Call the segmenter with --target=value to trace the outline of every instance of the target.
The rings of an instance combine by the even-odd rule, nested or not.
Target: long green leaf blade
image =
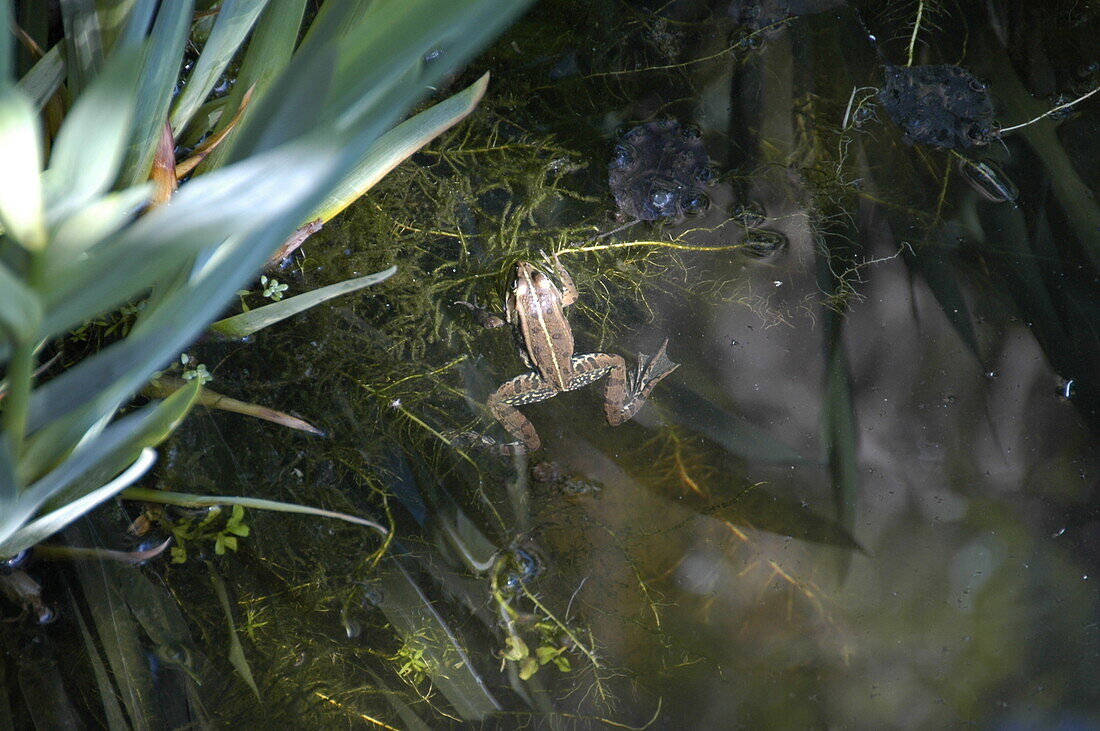
[[[47,313],[42,329],[47,333],[58,333],[133,298],[202,249],[216,246],[231,232],[239,239],[316,201],[337,169],[341,150],[334,143],[319,138],[312,142],[308,140],[197,178],[179,190],[170,206],[161,206],[136,222],[119,236],[92,250],[86,260],[49,270],[48,278],[53,284],[45,294]],[[246,280],[250,272],[239,272],[238,277]]]
[[[212,565],[208,564],[209,573],[215,592],[226,618],[229,633],[227,659],[253,692],[258,702],[262,700],[236,631],[228,594],[224,581],[214,572]]]
[[[205,100],[243,42],[269,0],[225,0],[221,5],[212,31],[181,94],[177,97],[170,120],[174,133],[179,136],[200,106]]]
[[[16,473],[16,463],[11,443],[5,434],[0,434],[0,515],[6,514],[14,505],[19,495],[19,484]]]
[[[40,110],[58,89],[63,82],[66,70],[66,64],[62,44],[56,44],[19,80],[18,88],[29,98],[36,109]]]
[[[26,342],[36,339],[42,316],[41,302],[33,290],[26,287],[22,279],[14,275],[8,267],[0,263],[0,318],[0,342],[10,339],[18,342]]]
[[[61,15],[68,52],[69,89],[76,96],[90,85],[92,81],[98,74],[103,62],[103,51],[98,18],[93,0],[60,0]]]
[[[101,74],[80,97],[69,113],[55,141],[48,172],[47,199],[51,208],[56,207],[63,211],[81,207],[110,188],[121,164],[131,122],[134,92],[137,86],[140,54],[136,49],[114,55]]]
[[[489,77],[487,73],[469,87],[407,120],[385,134],[375,142],[351,172],[333,190],[309,220],[321,219],[326,222],[338,214],[372,187],[395,167],[437,136],[466,117],[476,106],[487,88]]]
[[[149,31],[159,0],[98,0],[102,5],[109,2],[115,6],[113,10],[101,9],[100,16],[103,23],[105,46],[116,52],[140,45],[145,39]],[[117,35],[116,40],[111,40],[111,35]]]
[[[0,555],[6,555],[15,543],[30,542],[11,551],[15,553],[60,529],[77,517],[130,485],[133,481],[114,479],[104,485],[100,484],[115,475],[126,465],[132,463],[143,449],[157,445],[176,427],[193,403],[198,393],[198,383],[181,390],[159,403],[149,406],[110,425],[96,438],[81,446],[61,465],[24,491],[13,508],[0,516]],[[22,525],[48,502],[56,507],[52,512],[30,525]]]
[[[188,285],[165,296],[156,307],[148,307],[128,338],[105,349],[92,359],[62,374],[31,393],[28,422],[32,430],[95,399],[103,416],[109,413],[144,384],[155,369],[162,367],[207,326],[223,304],[245,283],[319,199],[322,191],[339,175],[340,146],[322,139],[306,140],[270,154],[198,178],[180,191],[173,205],[161,207],[132,226],[127,233],[140,238],[142,226],[152,226],[148,235],[167,236],[172,246],[187,244],[195,231],[216,237],[235,229],[247,232],[220,246],[210,260],[197,269]],[[136,266],[148,266],[147,259],[138,259]],[[297,170],[294,175],[285,175],[287,169]],[[79,309],[68,316],[81,317]]]
[[[120,495],[125,499],[143,501],[194,508],[208,507],[216,505],[239,505],[246,508],[330,518],[370,528],[384,536],[390,534],[387,529],[375,521],[335,511],[303,505],[243,496],[190,494],[163,490],[130,487]]]
[[[8,234],[26,248],[37,251],[45,246],[45,232],[40,174],[41,166],[41,143],[37,116],[29,100],[10,83],[0,81],[0,160],[4,161],[0,173],[0,220]]]
[[[0,38],[0,83],[13,83],[15,70],[14,65],[14,35],[5,28]],[[6,19],[14,17],[10,0],[0,0],[0,17]]]
[[[254,111],[259,101],[290,60],[298,36],[305,7],[305,0],[270,0],[253,33],[239,71],[234,89],[226,99],[225,109],[232,110],[239,108],[245,92],[250,88],[254,88],[253,102],[245,112],[244,119],[248,118]],[[202,164],[200,172],[212,171],[220,167],[228,159],[227,155],[233,144],[234,135],[210,154]],[[221,116],[217,124],[216,131],[226,128],[233,114]],[[333,3],[325,3],[318,14],[324,14]]]
[[[54,266],[74,263],[76,259],[121,229],[151,197],[153,190],[152,184],[148,183],[104,196],[76,210],[73,214],[56,224],[51,232],[50,257]]]
[[[175,0],[160,4],[150,38],[143,54],[142,68],[134,112],[135,121],[122,179],[126,187],[143,182],[148,178],[156,145],[162,133],[188,35],[193,9],[194,0]]]
[[[396,272],[396,266],[373,274],[337,283],[292,297],[221,320],[211,325],[211,330],[228,337],[244,337],[333,298],[379,283],[387,279]]]

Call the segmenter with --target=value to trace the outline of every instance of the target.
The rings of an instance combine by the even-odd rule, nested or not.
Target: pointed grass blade
[[[216,246],[232,233],[244,241],[260,229],[277,228],[282,217],[300,218],[302,210],[313,206],[340,160],[341,150],[336,142],[322,138],[312,141],[308,139],[193,180],[175,195],[171,206],[160,206],[113,238],[95,248],[87,259],[47,271],[47,279],[52,284],[44,294],[47,314],[43,327],[47,333],[58,333],[134,298],[204,248]],[[260,243],[264,259],[286,232],[273,230],[265,236],[276,236],[276,243]],[[200,303],[199,310],[212,312],[233,293],[229,291],[214,303]],[[233,279],[244,280],[253,269],[236,271]]]
[[[253,417],[315,435],[323,436],[323,432],[307,422],[280,411],[256,404],[248,403],[223,395],[205,387],[200,388],[195,406],[202,406]],[[161,375],[143,389],[141,394],[149,398],[164,398],[189,385],[191,381]]]
[[[460,641],[430,600],[417,584],[415,578],[402,564],[401,558],[391,556],[385,563],[387,570],[379,579],[382,598],[377,605],[394,628],[407,638],[413,638],[423,650],[423,656],[435,687],[441,691],[462,719],[469,721],[481,720],[502,709],[499,702],[495,699],[474,667]]]
[[[91,615],[93,627],[117,686],[116,695],[122,702],[130,725],[122,728],[149,729],[160,727],[152,723],[153,711],[156,706],[153,680],[150,665],[138,627],[124,600],[119,596],[107,573],[97,566],[84,562],[75,562],[74,570],[81,584],[83,605]]]
[[[466,117],[476,106],[484,94],[490,78],[487,72],[466,89],[414,116],[383,135],[373,144],[351,172],[333,190],[311,218],[329,221],[362,195],[400,163],[433,139]]]
[[[253,692],[258,702],[262,702],[262,700],[236,631],[232,612],[232,608],[224,581],[215,573],[212,566],[208,564],[210,578],[220,605],[225,616],[228,629],[228,650],[226,656],[230,663]]]
[[[13,83],[15,79],[15,58],[14,35],[5,27],[0,35],[0,84]],[[5,24],[9,23],[8,19],[15,17],[10,0],[0,0],[0,17],[5,18]]]
[[[344,513],[298,504],[241,496],[219,495],[213,496],[143,488],[129,488],[120,494],[124,499],[151,502],[193,508],[199,508],[220,505],[239,505],[245,508],[297,514],[334,519],[369,528],[386,538],[389,534],[388,529],[374,521]]]
[[[250,102],[255,86],[248,89],[241,101],[239,107],[227,126],[222,127],[219,131],[211,135],[194,149],[190,156],[175,166],[175,174],[177,179],[181,179],[188,175],[204,160],[217,149],[239,122]],[[224,111],[225,107],[223,104],[220,110]]]
[[[212,324],[210,329],[223,336],[237,338],[244,337],[306,310],[328,300],[385,281],[397,271],[395,266],[374,274],[344,281],[292,297],[221,320]]]
[[[89,628],[82,615],[82,610],[70,588],[68,592],[70,604],[76,608],[74,612],[83,641],[86,655],[92,667],[92,672],[107,725],[111,729],[123,729],[128,727],[105,664]]]
[[[101,30],[105,48],[112,52],[117,52],[140,45],[147,36],[160,0],[100,0],[100,10]]]
[[[0,556],[16,555],[60,531],[76,520],[82,517],[142,477],[155,461],[156,451],[147,448],[143,450],[136,461],[119,476],[102,486],[66,503],[62,506],[28,523],[7,537],[0,540]]]
[[[14,507],[19,495],[19,483],[17,479],[16,464],[10,440],[6,434],[0,433],[0,515],[6,514]]]
[[[37,339],[38,331],[42,316],[42,308],[40,300],[36,293],[25,285],[23,279],[14,275],[8,267],[0,262],[0,342],[26,343]]]
[[[19,80],[18,87],[31,101],[36,110],[40,110],[60,87],[64,79],[66,67],[65,59],[61,44],[56,44]]]
[[[190,388],[181,390],[158,404],[151,405],[112,424],[96,437],[80,447],[60,465],[22,492],[13,508],[0,517],[0,555],[11,555],[50,535],[127,487],[147,470],[155,456],[149,448],[159,443],[178,425],[197,396],[198,383]],[[48,506],[52,512],[28,525],[23,525],[43,506]]]
[[[121,230],[127,222],[134,218],[150,198],[153,188],[151,182],[101,197],[83,206],[53,226],[51,233],[50,256],[55,266],[73,263],[94,247]]]
[[[144,182],[148,177],[157,143],[168,112],[190,27],[193,10],[193,0],[176,0],[160,4],[149,40],[143,47],[140,79],[135,98],[134,123],[122,177],[123,185],[130,186]]]
[[[51,209],[58,207],[64,211],[76,209],[106,192],[115,181],[125,152],[132,117],[134,93],[137,87],[140,53],[137,49],[114,55],[99,76],[79,98],[67,116],[54,142],[47,174],[47,198]]]
[[[80,95],[91,83],[96,78],[103,63],[103,50],[98,17],[93,0],[60,0],[61,16],[67,49],[66,56],[68,63],[68,88],[74,96]]]
[[[306,0],[270,0],[263,12],[253,32],[239,70],[236,83],[226,100],[225,109],[241,108],[246,90],[255,90],[256,97],[261,97],[289,63],[300,31]],[[232,140],[213,151],[203,162],[202,171],[207,173],[220,167],[228,160],[228,153],[233,144]],[[225,130],[230,120],[223,114],[215,129],[215,134]],[[318,12],[319,16],[329,11],[330,6],[336,7],[337,3],[325,3]]]
[[[253,27],[269,0],[224,0],[219,9],[213,28],[181,93],[177,97],[170,118],[171,127],[176,137],[180,136],[223,73]]]

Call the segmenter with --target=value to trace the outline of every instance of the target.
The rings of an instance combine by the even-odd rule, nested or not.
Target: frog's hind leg
[[[558,392],[547,384],[537,372],[530,372],[516,377],[503,384],[489,396],[486,403],[492,414],[510,434],[519,441],[496,444],[491,447],[499,453],[507,455],[524,454],[536,451],[541,448],[541,441],[531,421],[515,407],[542,401],[552,397]]]
[[[673,372],[679,365],[668,358],[666,353],[667,340],[653,357],[639,353],[636,371],[632,374],[628,373],[623,359],[619,356],[604,354],[596,354],[610,374],[604,388],[605,416],[610,425],[617,426],[632,418],[645,403],[656,384]]]
[[[627,371],[625,361],[621,356],[604,353],[589,353],[574,356],[571,361],[574,374],[569,382],[566,390],[572,391],[593,383],[607,376],[604,388],[604,398],[605,414],[609,423],[617,425],[626,419],[613,420],[612,414],[619,414],[627,397]]]
[[[639,352],[636,372],[629,380],[628,389],[634,400],[640,400],[641,403],[634,407],[634,413],[645,402],[655,385],[676,370],[680,364],[675,363],[668,358],[666,351],[668,343],[667,338],[652,358]]]

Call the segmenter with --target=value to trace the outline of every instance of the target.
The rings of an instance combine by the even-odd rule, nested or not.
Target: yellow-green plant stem
[[[920,28],[924,7],[924,0],[919,0],[916,18],[914,23],[914,27],[911,36],[908,49],[907,67],[912,66],[916,39]]]
[[[34,338],[28,339],[20,339],[12,332],[11,337],[16,344],[9,362],[8,377],[8,392],[4,403],[3,420],[4,430],[8,437],[13,457],[18,457],[22,449],[26,427],[30,394],[34,378],[36,342]],[[32,291],[38,291],[42,273],[43,263],[42,253],[36,251],[31,253],[27,275],[27,283]]]

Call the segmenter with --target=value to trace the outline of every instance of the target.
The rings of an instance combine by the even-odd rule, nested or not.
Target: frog
[[[679,367],[666,355],[667,339],[652,357],[639,353],[635,372],[629,372],[623,356],[599,352],[575,354],[573,332],[564,311],[579,298],[577,286],[556,255],[542,254],[548,272],[552,269],[560,283],[560,287],[541,269],[525,259],[516,263],[506,299],[504,318],[472,302],[459,301],[454,304],[467,307],[482,326],[493,329],[508,325],[514,328],[521,358],[529,370],[505,382],[489,395],[485,405],[515,441],[499,442],[488,437],[479,437],[483,447],[504,455],[528,454],[541,449],[542,442],[534,426],[518,407],[547,400],[564,392],[576,390],[605,378],[603,393],[605,419],[610,426],[617,426],[632,418],[646,402],[654,387]]]

